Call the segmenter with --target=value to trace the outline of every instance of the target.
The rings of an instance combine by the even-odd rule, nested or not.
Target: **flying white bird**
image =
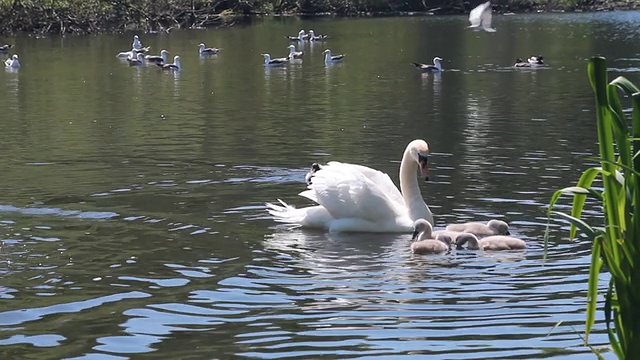
[[[488,1],[479,5],[472,10],[469,15],[469,20],[471,24],[468,28],[477,31],[483,30],[487,32],[496,32],[497,29],[491,28],[492,14],[492,10],[490,1]]]

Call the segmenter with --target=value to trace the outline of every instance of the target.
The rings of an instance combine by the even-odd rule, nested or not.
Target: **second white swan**
[[[322,166],[315,172],[307,190],[298,194],[319,204],[298,209],[279,200],[280,205],[267,203],[267,209],[275,221],[293,224],[304,227],[320,228],[335,232],[391,232],[400,233],[413,231],[413,222],[421,217],[433,224],[433,215],[422,197],[416,173],[419,169],[423,178],[428,179],[427,157],[429,150],[427,143],[423,140],[414,140],[407,145],[403,155],[400,167],[400,192],[387,174],[365,166],[338,162],[331,162]]]

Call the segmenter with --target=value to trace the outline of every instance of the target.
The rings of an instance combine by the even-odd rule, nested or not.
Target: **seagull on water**
[[[325,49],[323,52],[323,53],[325,57],[325,63],[328,64],[341,61],[345,56],[345,54],[336,55],[332,55],[331,50],[329,49]]]
[[[201,43],[197,46],[199,47],[199,51],[198,49],[200,55],[215,55],[219,53],[220,49],[218,48],[206,48],[205,44],[203,43]]]
[[[158,55],[147,55],[144,57],[147,62],[149,62],[157,64],[163,64],[167,63],[168,59],[168,51],[163,49],[158,57]]]
[[[159,66],[164,70],[170,70],[177,71],[181,70],[180,57],[181,56],[178,55],[174,56],[174,59],[173,63],[157,64]]]
[[[20,67],[20,63],[18,59],[18,55],[17,54],[13,54],[11,58],[6,60],[5,63],[5,67],[16,69]]]
[[[272,59],[268,53],[261,54],[264,58],[264,64],[268,66],[274,66],[281,65],[285,64],[289,62],[289,58],[288,57],[284,58],[274,58]]]
[[[439,57],[434,57],[433,61],[433,65],[429,64],[419,63],[413,62],[412,64],[421,71],[427,73],[433,73],[440,72],[442,71],[442,67],[441,62],[443,59]]]

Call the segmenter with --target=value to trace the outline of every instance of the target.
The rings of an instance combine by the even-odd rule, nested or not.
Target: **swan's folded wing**
[[[389,200],[402,209],[406,207],[401,193],[391,179],[386,173],[364,166],[355,164],[335,162],[329,162],[325,168],[328,166],[330,169],[334,169],[338,171],[359,172],[370,180],[378,190],[386,196]]]
[[[309,187],[315,194],[315,200],[327,210],[333,218],[352,218],[365,219],[373,221],[387,221],[402,215],[406,210],[403,203],[399,204],[394,200],[395,196],[392,191],[389,195],[384,189],[388,189],[388,184],[381,186],[372,180],[372,178],[384,181],[384,177],[372,173],[373,169],[351,164],[330,163],[315,174],[313,182]],[[386,177],[395,191],[399,193],[387,175]]]

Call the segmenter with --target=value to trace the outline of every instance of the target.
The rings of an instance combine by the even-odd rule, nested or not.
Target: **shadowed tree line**
[[[0,0],[0,31],[4,33],[26,32],[39,33],[94,33],[118,31],[133,29],[145,31],[168,31],[178,28],[194,28],[214,26],[230,26],[235,22],[248,16],[260,14],[273,15],[282,14],[323,15],[332,14],[344,16],[379,15],[389,15],[416,12],[439,14],[456,14],[465,13],[485,0],[466,1],[462,0],[216,0],[210,1],[192,0],[14,0]],[[566,10],[570,11],[579,10],[592,11],[596,10],[633,9],[639,7],[640,0],[621,1],[589,0],[502,0],[493,2],[494,10],[500,12],[518,12]]]

